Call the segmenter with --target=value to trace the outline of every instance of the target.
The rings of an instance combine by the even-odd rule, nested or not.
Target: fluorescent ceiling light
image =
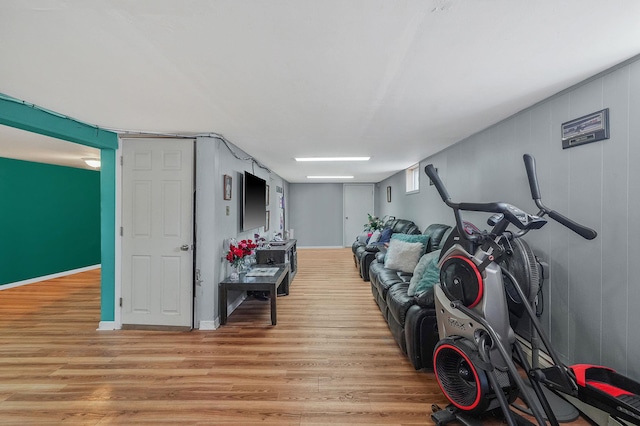
[[[83,161],[89,166],[95,168],[99,168],[101,165],[101,160],[97,158],[83,158]]]
[[[294,159],[297,161],[318,162],[349,161],[368,161],[371,157],[298,157]]]
[[[307,176],[308,179],[352,179],[355,177],[353,176]]]

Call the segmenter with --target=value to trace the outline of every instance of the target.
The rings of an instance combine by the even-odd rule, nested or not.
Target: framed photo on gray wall
[[[224,200],[231,200],[232,198],[232,177],[229,175],[224,174],[223,178],[223,182]]]

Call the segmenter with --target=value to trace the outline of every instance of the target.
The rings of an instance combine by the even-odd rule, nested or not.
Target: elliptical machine
[[[510,204],[502,202],[482,203],[454,203],[432,164],[427,165],[424,170],[436,187],[443,201],[453,209],[456,227],[444,245],[440,259],[440,281],[434,289],[438,331],[440,339],[434,350],[434,371],[442,392],[451,403],[445,410],[434,411],[432,418],[438,426],[454,421],[467,425],[479,424],[474,417],[500,409],[508,425],[534,424],[513,410],[511,405],[518,397],[528,405],[528,412],[538,425],[559,424],[547,397],[548,392],[544,387],[565,396],[584,413],[600,425],[618,424],[623,425],[640,424],[640,384],[605,367],[582,365],[567,367],[560,360],[535,315],[534,301],[542,281],[542,269],[533,252],[522,238],[528,231],[540,229],[546,224],[545,214],[588,240],[594,239],[598,233],[548,208],[542,203],[536,174],[534,158],[526,153],[524,159],[532,197],[540,211],[534,216]],[[532,360],[530,364],[514,333],[515,323],[524,313],[530,321],[532,329]],[[493,228],[489,231],[482,231],[462,219],[460,211],[471,211],[492,213],[487,222]],[[541,369],[538,358],[540,340],[553,362],[552,366]],[[512,232],[506,228],[513,224],[517,230]]]

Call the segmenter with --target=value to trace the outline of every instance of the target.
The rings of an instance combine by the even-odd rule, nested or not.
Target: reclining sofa
[[[369,266],[374,259],[376,254],[384,247],[383,243],[388,241],[375,242],[370,244],[365,238],[366,232],[352,244],[352,249],[355,265],[364,281],[369,281]],[[413,221],[402,219],[393,219],[385,223],[384,227],[390,230],[389,237],[396,233],[405,234],[420,234],[421,232],[417,225]]]
[[[433,286],[419,295],[408,295],[410,281],[413,274],[385,267],[386,250],[382,249],[376,254],[369,267],[369,276],[373,296],[385,319],[395,340],[401,349],[408,357],[415,369],[432,368],[432,357],[434,346],[439,341],[435,312]],[[440,224],[432,224],[422,233],[429,237],[426,248],[427,254],[441,249],[452,230],[451,226]]]

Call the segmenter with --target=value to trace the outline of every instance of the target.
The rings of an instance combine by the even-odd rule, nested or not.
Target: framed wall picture
[[[224,200],[231,200],[232,198],[232,177],[229,175],[224,174],[223,179]]]
[[[390,203],[391,201],[391,186],[387,186],[386,190],[387,198],[387,202]]]
[[[584,144],[609,139],[610,135],[609,126],[609,109],[607,108],[602,110],[589,114],[567,122],[562,123],[562,148],[565,149]]]
[[[266,212],[266,218],[264,230],[265,232],[269,230],[270,218],[270,212],[268,209]]]
[[[266,197],[266,205],[269,206],[270,200],[270,189],[269,185],[266,185],[266,189],[265,193]]]

